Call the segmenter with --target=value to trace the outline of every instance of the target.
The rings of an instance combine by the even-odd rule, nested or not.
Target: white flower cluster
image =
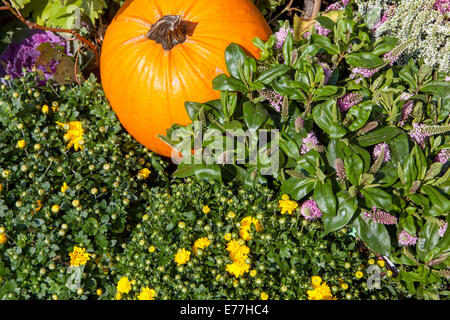
[[[450,24],[449,13],[442,13],[432,7],[436,0],[399,0],[395,1],[391,0],[357,0],[358,10],[359,13],[365,15],[371,10],[380,14],[378,21],[380,20],[384,13],[388,11],[391,6],[395,6],[391,11],[387,20],[382,23],[377,25],[375,32],[375,37],[378,38],[385,36],[389,36],[398,38],[400,44],[407,44],[402,57],[398,62],[403,63],[412,58],[419,62],[423,61],[425,64],[438,69],[443,72],[450,73]],[[376,8],[381,8],[378,12]]]

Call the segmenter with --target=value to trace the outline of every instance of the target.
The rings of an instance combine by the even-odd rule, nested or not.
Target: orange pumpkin
[[[165,135],[168,128],[173,124],[187,125],[190,121],[184,106],[185,101],[205,102],[219,98],[220,92],[212,90],[212,80],[218,75],[227,71],[223,52],[232,41],[238,44],[257,58],[259,51],[251,42],[255,36],[267,41],[271,31],[263,16],[250,0],[128,0],[119,11],[107,29],[102,47],[100,71],[103,88],[107,98],[125,129],[138,141],[151,150],[165,156],[170,156],[172,149],[158,138],[158,134]]]

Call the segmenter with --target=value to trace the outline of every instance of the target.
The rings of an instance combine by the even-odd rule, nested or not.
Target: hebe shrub
[[[92,77],[80,86],[57,86],[50,80],[45,86],[37,87],[36,74],[29,74],[24,78],[10,80],[0,87],[0,231],[5,242],[0,245],[0,298],[13,299],[58,299],[78,298],[83,299],[96,294],[96,289],[105,287],[109,280],[110,268],[119,246],[130,232],[134,217],[144,206],[141,195],[148,189],[163,183],[167,180],[164,170],[166,164],[131,138],[121,127],[114,113],[110,108],[96,79]],[[92,255],[84,268],[79,286],[75,285],[71,290],[66,284],[73,273],[69,272],[70,260],[69,254],[75,246],[84,248]],[[138,172],[145,167],[152,173],[147,176]]]

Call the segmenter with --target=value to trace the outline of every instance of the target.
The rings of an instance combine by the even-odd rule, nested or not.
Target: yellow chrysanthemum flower
[[[26,141],[22,139],[23,140],[19,140],[17,143],[17,147],[21,149],[25,148],[26,144]]]
[[[119,292],[117,292],[115,298],[117,300],[121,300],[122,296],[123,295]]]
[[[312,279],[312,285],[314,288],[319,287],[322,282],[322,278],[319,276],[313,276]]]
[[[144,168],[138,171],[138,176],[143,179],[146,179],[151,173],[151,172],[148,168]]]
[[[359,271],[358,270],[355,274],[355,276],[357,279],[361,279],[363,276],[363,272]]]
[[[262,300],[268,300],[269,297],[267,293],[266,292],[262,292],[260,296]]]
[[[336,298],[332,296],[331,290],[328,285],[324,282],[322,284],[316,287],[315,286],[313,290],[308,290],[307,293],[308,296],[308,300],[336,300]]]
[[[6,234],[2,233],[0,235],[0,245],[6,243],[7,239],[7,238]]]
[[[72,121],[67,124],[60,122],[55,122],[63,128],[63,129],[67,130],[67,132],[64,136],[65,141],[68,141],[67,148],[68,149],[69,149],[73,146],[76,152],[79,149],[83,150],[84,146],[84,140],[83,136],[84,134],[84,130],[80,121]]]
[[[246,259],[250,251],[248,246],[243,245],[239,244],[239,242],[234,239],[227,243],[227,249],[230,253],[230,258],[234,261],[242,261]]]
[[[369,259],[368,262],[371,266],[372,265],[375,263],[375,260],[373,259]]]
[[[151,253],[153,253],[155,251],[155,247],[153,245],[149,247],[148,251]]]
[[[293,214],[293,212],[297,209],[298,205],[298,204],[296,201],[290,200],[288,195],[284,194],[282,197],[282,200],[279,200],[279,207],[281,210],[281,214],[287,213],[289,214]]]
[[[385,261],[383,260],[378,260],[377,264],[381,267],[384,267],[385,265]]]
[[[148,287],[144,287],[138,296],[138,299],[141,300],[154,300],[154,297],[156,294],[155,290],[152,289]]]
[[[45,114],[49,112],[49,106],[45,104],[44,106],[43,104],[41,111]]]
[[[103,290],[99,288],[99,289],[96,290],[96,294],[99,296],[103,294]]]
[[[206,214],[210,212],[211,209],[210,209],[208,205],[204,205],[206,206],[203,206],[202,210],[204,214],[205,213]]]
[[[227,233],[224,235],[224,239],[227,241],[230,241],[231,239],[231,233]]]
[[[250,275],[251,277],[255,277],[257,273],[257,271],[253,269],[253,270],[250,271]]]
[[[211,239],[210,241],[207,237],[203,237],[196,240],[193,247],[193,252],[196,253],[197,253],[197,249],[203,249],[207,247],[211,244]]]
[[[248,217],[243,218],[241,222],[241,225],[239,233],[242,239],[246,241],[251,240],[251,235],[250,237],[249,232],[251,229],[251,225],[252,223],[255,227],[255,231],[259,232],[263,231],[263,227],[259,220],[250,216],[246,216]]]
[[[341,287],[343,290],[347,290],[348,288],[348,284],[347,283],[343,283],[342,282]]]
[[[67,182],[63,182],[63,184],[61,188],[61,192],[64,193],[68,190],[66,189],[69,189],[69,186],[65,183]]]
[[[131,283],[127,277],[121,277],[121,278],[118,282],[117,287],[117,291],[120,293],[128,293],[131,289]]]
[[[178,265],[182,265],[186,263],[190,260],[190,256],[191,252],[186,250],[184,248],[179,250],[178,251],[175,255],[175,261]]]
[[[250,266],[249,264],[242,260],[238,260],[240,261],[235,261],[231,264],[228,264],[226,267],[226,271],[233,275],[237,278],[240,276],[244,275],[245,273],[249,272]]]
[[[76,246],[74,246],[73,251],[72,253],[69,253],[70,259],[71,257],[70,264],[72,266],[73,266],[77,267],[81,265],[85,265],[90,258],[90,253],[84,252],[87,250],[84,248],[80,248]]]

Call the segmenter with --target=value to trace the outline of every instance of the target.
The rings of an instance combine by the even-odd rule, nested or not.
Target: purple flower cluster
[[[41,53],[36,49],[43,43],[48,42],[55,46],[61,46],[65,48],[66,53],[68,53],[66,44],[64,39],[57,35],[49,31],[36,30],[31,36],[18,43],[10,43],[0,57],[0,60],[5,63],[5,72],[13,78],[15,78],[23,76],[23,67],[29,72],[35,68],[39,69],[43,72],[45,79],[39,83],[40,85],[45,84],[46,81],[51,78],[56,70],[57,61],[51,61],[48,66],[38,65],[37,60]]]
[[[329,80],[331,77],[333,71],[332,71],[327,63],[322,62],[318,62],[319,65],[323,68],[325,80],[324,78],[324,84],[327,84]]]
[[[342,0],[337,2],[336,2],[328,6],[325,10],[326,11],[334,10],[338,10],[342,9],[346,7],[350,1],[351,0]]]
[[[380,210],[375,207],[372,207],[372,212],[365,212],[364,215],[366,218],[385,225],[393,225],[397,223],[398,219],[394,216],[384,211]]]
[[[402,110],[402,117],[399,123],[400,127],[404,125],[406,120],[408,119],[412,112],[414,104],[413,100],[409,100],[403,105]]]
[[[282,48],[287,37],[289,33],[289,32],[293,34],[293,32],[294,32],[292,28],[289,28],[281,27],[278,32],[275,33],[276,38],[275,49],[280,49]]]
[[[423,149],[425,146],[425,139],[429,136],[425,130],[426,125],[423,124],[413,123],[413,128],[409,133],[410,137],[416,141],[421,147]]]
[[[343,97],[338,99],[337,102],[339,108],[342,112],[346,111],[355,105],[362,101],[362,96],[358,93],[348,93],[343,96]]]
[[[318,23],[316,23],[315,28],[316,31],[318,35],[328,36],[331,32],[332,31],[324,27]]]
[[[389,65],[392,67],[397,60],[399,59],[400,55],[401,54],[394,52],[393,50],[388,52],[383,55],[383,59],[387,62],[389,62]]]
[[[323,213],[319,209],[315,200],[306,200],[302,205],[300,209],[300,213],[303,215],[306,220],[312,220],[317,219],[321,217]]]
[[[412,236],[404,230],[403,230],[399,233],[398,237],[398,241],[399,245],[406,246],[415,245],[418,239],[417,237],[413,236]]]
[[[303,37],[306,39],[310,39],[311,35],[311,32],[307,31],[303,34]]]
[[[384,148],[384,157],[383,162],[388,162],[391,158],[390,150],[388,145],[387,144],[383,142],[384,143],[380,143],[375,146],[373,152],[373,156],[376,160]]]
[[[356,67],[351,70],[352,72],[350,76],[350,79],[354,79],[357,75],[361,75],[364,78],[369,78],[371,77],[377,72],[381,69],[381,67],[370,69],[360,67]]]
[[[443,15],[447,13],[450,12],[450,0],[436,0],[433,5],[433,9],[434,9],[441,12],[442,16]]]
[[[301,154],[305,154],[311,150],[320,143],[319,142],[318,138],[315,135],[313,131],[312,131],[308,133],[306,137],[302,139]]]
[[[264,89],[266,90],[260,90],[259,92],[263,98],[264,97],[267,101],[268,100],[271,106],[278,112],[280,112],[283,102],[283,96],[279,94],[272,90]]]
[[[446,232],[448,223],[447,222],[442,226],[440,227],[438,232],[440,237],[444,237],[443,236],[445,233]]]
[[[437,155],[436,154],[435,160],[436,162],[440,162],[444,164],[449,160],[450,156],[450,149],[441,149]]]

